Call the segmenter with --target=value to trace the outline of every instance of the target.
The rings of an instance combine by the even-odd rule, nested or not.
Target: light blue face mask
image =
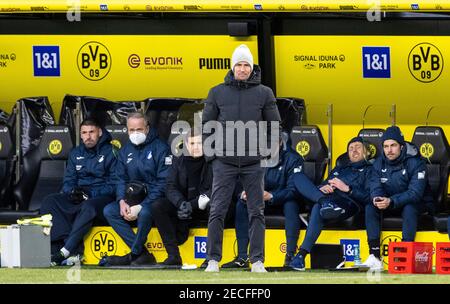
[[[131,133],[129,136],[130,141],[135,145],[139,145],[145,142],[146,138],[146,135],[144,133],[138,132],[133,132],[135,133]]]

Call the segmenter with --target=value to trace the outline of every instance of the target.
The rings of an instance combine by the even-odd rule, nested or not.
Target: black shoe
[[[111,256],[107,256],[105,259],[104,265],[107,266],[123,266],[130,265],[131,263],[132,258],[131,257],[131,253],[130,253],[123,256],[119,256],[115,255]]]
[[[326,220],[335,219],[337,218],[346,212],[344,208],[339,207],[336,203],[330,201],[330,202],[323,204],[319,212],[321,217]]]
[[[232,261],[227,263],[226,263],[221,266],[221,268],[249,268],[249,258],[245,259],[237,257]]]
[[[289,267],[290,263],[292,262],[293,256],[293,255],[287,253],[285,256],[284,265],[284,267]]]
[[[180,256],[169,256],[161,263],[162,265],[173,266],[171,265],[178,266],[182,266],[182,260]]]
[[[57,253],[52,255],[51,258],[51,266],[60,266],[65,259],[66,261],[66,257],[61,253],[63,252],[59,251]]]
[[[202,269],[206,269],[208,265],[208,261],[206,258],[202,264],[201,264],[199,268]]]
[[[143,249],[143,251],[140,255],[135,258],[132,259],[131,264],[133,266],[153,265],[156,264],[156,260],[153,254],[148,252],[146,249]]]

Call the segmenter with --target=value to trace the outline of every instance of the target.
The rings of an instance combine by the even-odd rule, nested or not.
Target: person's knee
[[[62,196],[63,195],[54,193],[47,196],[43,199],[40,209],[40,213],[43,214],[50,213],[54,210],[57,205],[59,200],[62,199]]]
[[[138,215],[138,218],[141,219],[147,219],[151,218],[152,214],[152,206],[142,206],[142,208]]]
[[[110,219],[116,217],[118,217],[116,216],[121,214],[119,213],[118,212],[118,207],[117,207],[115,202],[114,202],[105,206],[103,210],[103,214],[106,219]]]
[[[366,217],[369,216],[377,216],[379,215],[379,211],[374,205],[370,203],[365,206],[365,211]]]
[[[53,208],[52,207],[54,206],[53,202],[50,201],[45,198],[42,203],[40,209],[40,214],[45,214],[52,213]]]
[[[80,213],[85,214],[83,215],[87,216],[94,218],[97,214],[97,211],[94,205],[89,203],[90,202],[84,202],[82,206],[81,207]]]

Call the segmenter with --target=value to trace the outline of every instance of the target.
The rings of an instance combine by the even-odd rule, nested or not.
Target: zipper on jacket
[[[240,94],[242,91],[238,89],[238,118],[240,121],[241,117],[241,94]],[[237,156],[238,160],[238,166],[240,169],[241,165],[240,163],[241,157],[239,156]],[[237,142],[235,144],[235,149],[236,153],[238,151]],[[244,141],[245,139],[245,132],[244,134]],[[236,138],[237,140],[237,135]],[[245,145],[245,142],[244,143]]]

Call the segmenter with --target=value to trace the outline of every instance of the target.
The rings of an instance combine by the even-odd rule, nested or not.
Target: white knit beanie
[[[232,69],[234,72],[234,68],[237,63],[242,61],[247,62],[251,67],[252,72],[253,70],[253,57],[250,50],[249,49],[245,44],[240,44],[234,51],[232,55],[231,63]]]

